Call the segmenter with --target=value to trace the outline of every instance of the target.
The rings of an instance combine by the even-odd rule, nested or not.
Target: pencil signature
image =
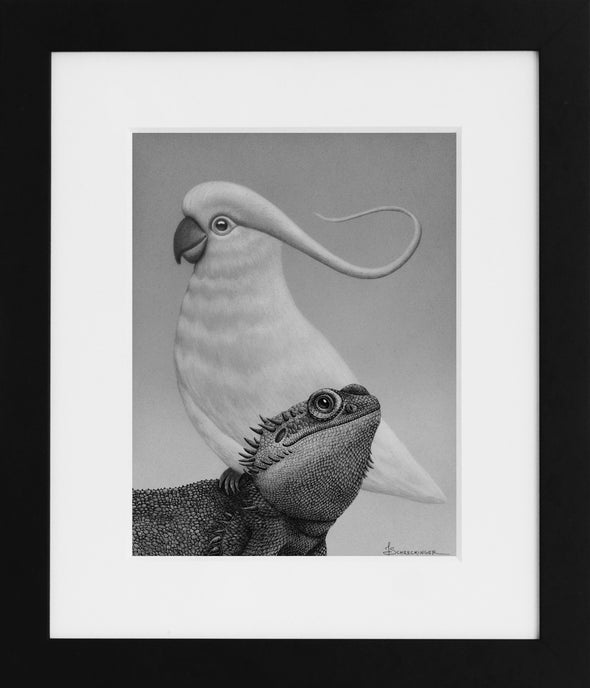
[[[389,541],[383,551],[383,555],[390,556],[449,556],[445,553],[440,553],[433,549],[431,550],[398,549],[391,545]]]

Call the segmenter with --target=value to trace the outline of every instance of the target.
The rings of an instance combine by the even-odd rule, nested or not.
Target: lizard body
[[[370,447],[380,420],[379,402],[364,387],[354,384],[340,390],[326,389],[318,390],[306,401],[295,405],[271,418],[261,418],[261,425],[253,429],[257,437],[247,441],[241,461],[245,470],[238,493],[227,495],[216,480],[205,480],[180,487],[133,491],[133,554],[142,555],[325,555],[327,531],[354,499],[371,464]]]

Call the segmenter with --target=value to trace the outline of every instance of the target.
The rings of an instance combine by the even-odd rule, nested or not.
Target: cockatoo
[[[277,207],[249,188],[229,182],[213,181],[199,184],[187,193],[182,204],[183,217],[174,234],[174,257],[179,264],[182,258],[195,265],[181,306],[175,338],[174,357],[179,390],[190,420],[215,454],[229,467],[222,477],[225,489],[235,491],[243,468],[239,462],[245,432],[259,414],[268,417],[306,397],[317,388],[341,388],[359,381],[330,342],[306,319],[295,304],[284,277],[281,253],[284,243],[342,273],[359,278],[378,278],[392,273],[411,257],[421,238],[420,222],[408,211],[389,205],[331,221],[343,221],[373,212],[395,211],[404,213],[414,221],[414,236],[403,256],[381,268],[363,268],[347,263],[310,237]],[[371,448],[374,466],[363,482],[363,489],[425,502],[445,502],[445,495],[385,422],[381,421]]]

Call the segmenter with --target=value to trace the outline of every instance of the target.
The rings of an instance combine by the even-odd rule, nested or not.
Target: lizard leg
[[[242,474],[228,467],[222,474],[219,479],[219,486],[228,496],[235,495],[239,489],[239,484]]]

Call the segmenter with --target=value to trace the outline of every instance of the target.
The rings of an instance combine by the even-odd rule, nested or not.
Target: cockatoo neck
[[[245,299],[258,302],[259,307],[264,303],[266,308],[273,311],[283,305],[285,301],[293,302],[284,277],[282,261],[282,242],[255,231],[239,228],[227,237],[210,241],[202,260],[197,263],[190,279],[185,301],[190,302],[197,298],[203,307],[205,301],[217,301],[218,305],[221,298],[226,305],[225,312],[231,311],[230,301],[234,300],[234,307],[239,303],[243,309]]]

